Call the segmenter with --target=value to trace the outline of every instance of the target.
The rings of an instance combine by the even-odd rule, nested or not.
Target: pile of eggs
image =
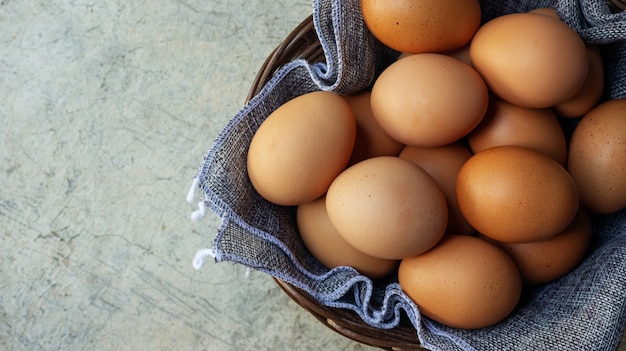
[[[361,0],[362,15],[373,36],[402,55],[379,75],[371,89],[348,97],[318,90],[290,100],[270,114],[253,136],[248,153],[248,175],[256,191],[267,200],[283,206],[297,206],[297,224],[302,240],[312,255],[329,268],[347,265],[376,280],[396,273],[402,290],[417,304],[422,314],[454,328],[482,328],[499,322],[512,312],[521,297],[523,286],[545,284],[570,272],[585,256],[593,231],[588,213],[610,213],[626,207],[626,99],[600,102],[604,79],[599,48],[588,45],[550,9],[503,15],[480,26],[481,11],[477,0],[421,0],[389,1]],[[580,120],[568,142],[559,121],[575,118]]]

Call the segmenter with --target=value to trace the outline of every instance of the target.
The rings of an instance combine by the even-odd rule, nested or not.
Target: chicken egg
[[[440,187],[445,195],[448,206],[448,222],[446,233],[455,234],[474,234],[475,230],[467,222],[463,216],[458,205],[456,194],[456,182],[459,171],[463,165],[472,155],[469,149],[459,142],[447,145],[433,148],[423,148],[410,146],[406,146],[399,155],[400,158],[408,160],[416,164],[430,174]]]
[[[353,149],[356,133],[356,121],[348,103],[340,96],[330,92],[317,91],[299,96],[285,103],[269,115],[254,134],[249,147],[247,161],[248,176],[256,191],[267,200],[280,205],[291,206],[314,200],[325,193],[336,176],[345,169]]]
[[[368,90],[357,94],[345,96],[344,97],[352,109],[356,120],[356,137],[353,151],[349,163],[350,165],[371,157],[380,156],[397,156],[404,146],[404,145],[387,135],[378,124],[373,116],[371,108],[370,99],[371,94]]]
[[[367,26],[374,36],[387,46],[400,52],[414,53],[433,52],[442,52],[456,49],[467,43],[473,36],[480,24],[481,14],[480,3],[476,0],[361,0],[362,15]]]
[[[491,97],[487,112],[481,122],[467,137],[470,148],[476,153],[495,146],[510,145],[524,146],[547,155],[551,157],[564,166],[567,159],[567,144],[563,130],[555,114],[549,108],[541,109],[527,108],[512,104],[502,99]]]
[[[297,224],[300,235],[306,247],[311,253],[316,258],[324,265],[330,269],[342,266],[349,266],[354,268],[362,274],[367,276],[373,279],[380,278],[392,273],[397,267],[399,262],[392,260],[387,260],[373,257],[360,252],[350,245],[339,235],[327,216],[325,195],[313,201],[302,204],[297,207]]]
[[[448,211],[444,194],[429,174],[418,166],[409,161],[393,156],[380,156],[367,159],[349,167],[338,176],[329,187],[326,197],[326,205],[329,217],[337,231],[351,246],[364,253],[375,257],[392,260],[419,254],[429,249],[437,243],[444,233],[448,219]]]
[[[477,153],[465,163],[459,172],[457,180],[457,198],[461,211],[468,222],[480,233],[493,239],[504,242],[525,242],[550,238],[564,230],[571,222],[576,214],[579,204],[579,194],[575,183],[563,166],[546,155],[521,146],[498,146]]]
[[[477,31],[470,44],[470,58],[473,66],[483,77],[492,92],[503,99],[520,106],[535,108],[548,108],[568,100],[578,92],[586,79],[589,67],[588,56],[585,44],[576,32],[563,22],[546,15],[531,13],[513,13],[497,17],[486,23]]]
[[[529,285],[539,285],[553,281],[567,274],[580,263],[585,256],[591,239],[592,229],[590,218],[584,210],[580,209],[573,221],[565,230],[551,238],[523,243],[506,243],[490,241],[502,248],[511,256],[519,270],[524,284]]]
[[[522,286],[520,274],[513,260],[499,247],[479,238],[465,235],[446,235],[434,248],[418,256],[403,259],[398,269],[398,276],[400,287],[417,305],[421,314],[427,317],[453,328],[471,329],[482,328],[498,323],[509,315],[515,308],[521,296]]]
[[[391,137],[406,145],[425,147],[441,146],[455,142],[466,135],[479,124],[488,106],[488,90],[482,78],[474,69],[461,61],[443,54],[425,53],[407,56],[395,62],[385,69],[374,83],[371,94],[371,106],[374,117],[382,129]]]
[[[626,206],[626,98],[607,101],[597,106],[585,115],[575,129],[571,137],[567,168],[579,189],[582,204],[595,213],[608,213],[620,210]]]
[[[601,53],[597,46],[588,46],[587,50],[589,58],[589,68],[586,80],[583,85],[575,95],[568,100],[554,106],[554,110],[560,117],[567,118],[578,118],[584,115],[592,109],[598,102],[602,95],[604,84],[604,68]]]

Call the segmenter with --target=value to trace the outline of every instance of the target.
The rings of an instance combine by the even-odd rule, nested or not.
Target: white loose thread
[[[206,205],[204,201],[201,201],[197,203],[199,209],[191,213],[191,219],[197,221],[201,220],[206,214]]]
[[[206,214],[206,206],[205,201],[201,201],[197,203],[198,210],[192,212],[190,216],[192,220],[198,221],[203,218]],[[199,185],[199,178],[195,177],[193,180],[192,185],[187,195],[186,199],[188,203],[193,204],[195,200],[196,195],[196,191]]]
[[[247,267],[244,274],[244,278],[247,279],[248,279],[252,270],[250,267]]]
[[[192,263],[194,269],[196,270],[200,270],[204,264],[205,259],[210,256],[210,257],[215,258],[216,256],[214,252],[211,248],[206,248],[198,251],[195,256]]]
[[[198,179],[197,177],[193,179],[192,185],[187,195],[186,199],[188,203],[193,204],[195,199],[196,189],[198,188],[199,184],[199,177]]]

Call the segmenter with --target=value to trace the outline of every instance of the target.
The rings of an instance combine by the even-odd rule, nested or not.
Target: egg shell
[[[477,237],[462,235],[446,235],[435,247],[423,254],[402,260],[398,270],[399,284],[404,292],[416,303],[422,315],[453,328],[472,329],[487,327],[502,321],[514,310],[521,296],[522,286],[520,275],[513,261],[502,249]]]
[[[487,87],[479,74],[468,65],[454,58],[441,54],[426,53],[407,56],[395,62],[385,69],[374,83],[371,94],[371,106],[375,119],[384,131],[393,138],[406,145],[425,147],[436,147],[452,143],[462,138],[478,125],[487,108],[489,97]]]
[[[548,108],[568,100],[577,93],[585,81],[589,67],[588,56],[585,45],[576,32],[564,23],[547,15],[528,13],[513,13],[497,17],[486,23],[477,31],[470,44],[470,58],[473,66],[483,77],[494,94],[510,102],[521,106],[533,108]]]
[[[602,95],[604,84],[604,66],[600,50],[597,46],[589,45],[587,49],[589,60],[589,70],[585,81],[580,89],[573,97],[566,101],[554,106],[554,110],[559,117],[568,118],[578,118],[584,115],[592,109],[599,101]]]
[[[341,96],[330,92],[317,91],[299,96],[282,105],[268,116],[255,133],[249,147],[247,161],[248,176],[256,191],[268,201],[281,205],[292,206],[311,201],[323,195],[337,175],[345,169],[353,149],[356,135],[356,123],[351,108]]]
[[[471,60],[469,54],[469,48],[470,46],[471,45],[467,44],[462,47],[458,49],[443,53],[449,56],[457,59],[471,66]]]
[[[448,222],[446,233],[455,234],[464,234],[468,235],[476,233],[475,231],[464,218],[460,210],[456,197],[456,184],[457,176],[462,166],[472,155],[469,149],[460,142],[434,148],[423,148],[411,146],[406,146],[399,155],[400,158],[410,161],[416,164],[426,171],[437,183],[444,193],[448,207]]]
[[[328,190],[326,197],[326,205],[329,217],[337,231],[349,244],[358,250],[374,257],[394,260],[419,254],[429,249],[437,243],[445,231],[448,218],[447,206],[444,194],[429,174],[418,166],[408,161],[392,156],[379,156],[362,161],[348,168],[335,179]]]
[[[352,109],[356,120],[356,138],[349,164],[354,164],[365,159],[377,156],[397,156],[404,146],[404,145],[387,135],[374,118],[371,109],[370,100],[371,92],[365,91],[357,94],[345,96],[344,97]]]
[[[551,238],[524,243],[503,243],[495,241],[490,241],[502,248],[511,256],[519,270],[524,284],[529,285],[539,285],[553,281],[567,274],[583,260],[588,249],[592,234],[591,220],[585,210],[580,209],[573,221],[565,230]]]
[[[376,258],[365,254],[357,250],[346,242],[337,232],[328,217],[325,204],[325,195],[313,201],[299,205],[297,209],[297,224],[300,235],[306,247],[311,253],[316,258],[324,265],[330,269],[341,266],[349,266],[354,268],[362,274],[374,279],[381,278],[395,271],[398,265],[398,261]]]
[[[441,53],[446,55],[457,59],[471,66],[471,62],[469,54],[469,43],[458,49],[450,51],[442,52]],[[405,57],[413,55],[414,54],[408,53],[401,53],[398,57],[398,59],[401,59]]]
[[[626,207],[626,99],[617,99],[604,102],[593,109],[583,117],[575,129],[570,140],[568,162],[567,168],[578,187],[582,204],[595,213],[610,213]]]
[[[457,177],[457,198],[461,211],[468,222],[479,232],[490,238],[504,242],[526,242],[550,238],[564,230],[573,220],[579,205],[579,196],[576,185],[564,167],[554,160],[540,153],[521,146],[498,146],[477,153],[464,164]]]
[[[456,49],[467,43],[472,37],[480,25],[481,15],[481,10],[479,2],[475,0],[361,0],[362,15],[367,26],[376,38],[389,47],[400,52],[414,53],[433,52],[442,52]]]
[[[524,146],[547,155],[551,157],[564,166],[567,159],[567,144],[563,130],[556,116],[551,109],[541,109],[527,108],[512,104],[496,97],[491,97],[489,107],[480,124],[468,135],[467,139],[472,152],[477,153],[493,146],[512,145]]]

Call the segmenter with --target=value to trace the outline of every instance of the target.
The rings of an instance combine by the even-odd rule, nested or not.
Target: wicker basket
[[[610,6],[611,4],[616,11],[621,11],[626,10],[626,0],[609,0]]]
[[[355,313],[349,310],[336,308],[325,307],[304,291],[288,283],[277,278],[273,278],[278,285],[289,297],[330,329],[348,338],[364,344],[386,350],[426,350],[421,346],[415,329],[408,321],[393,329],[386,330],[373,327],[367,324]],[[247,97],[246,102],[259,93],[265,84],[280,67],[297,58],[304,58],[311,63],[324,61],[324,55],[313,24],[313,17],[309,16],[289,34],[279,46],[275,48],[263,64],[253,82]],[[609,4],[614,11],[621,11],[626,9],[626,2],[622,0],[608,0]]]

